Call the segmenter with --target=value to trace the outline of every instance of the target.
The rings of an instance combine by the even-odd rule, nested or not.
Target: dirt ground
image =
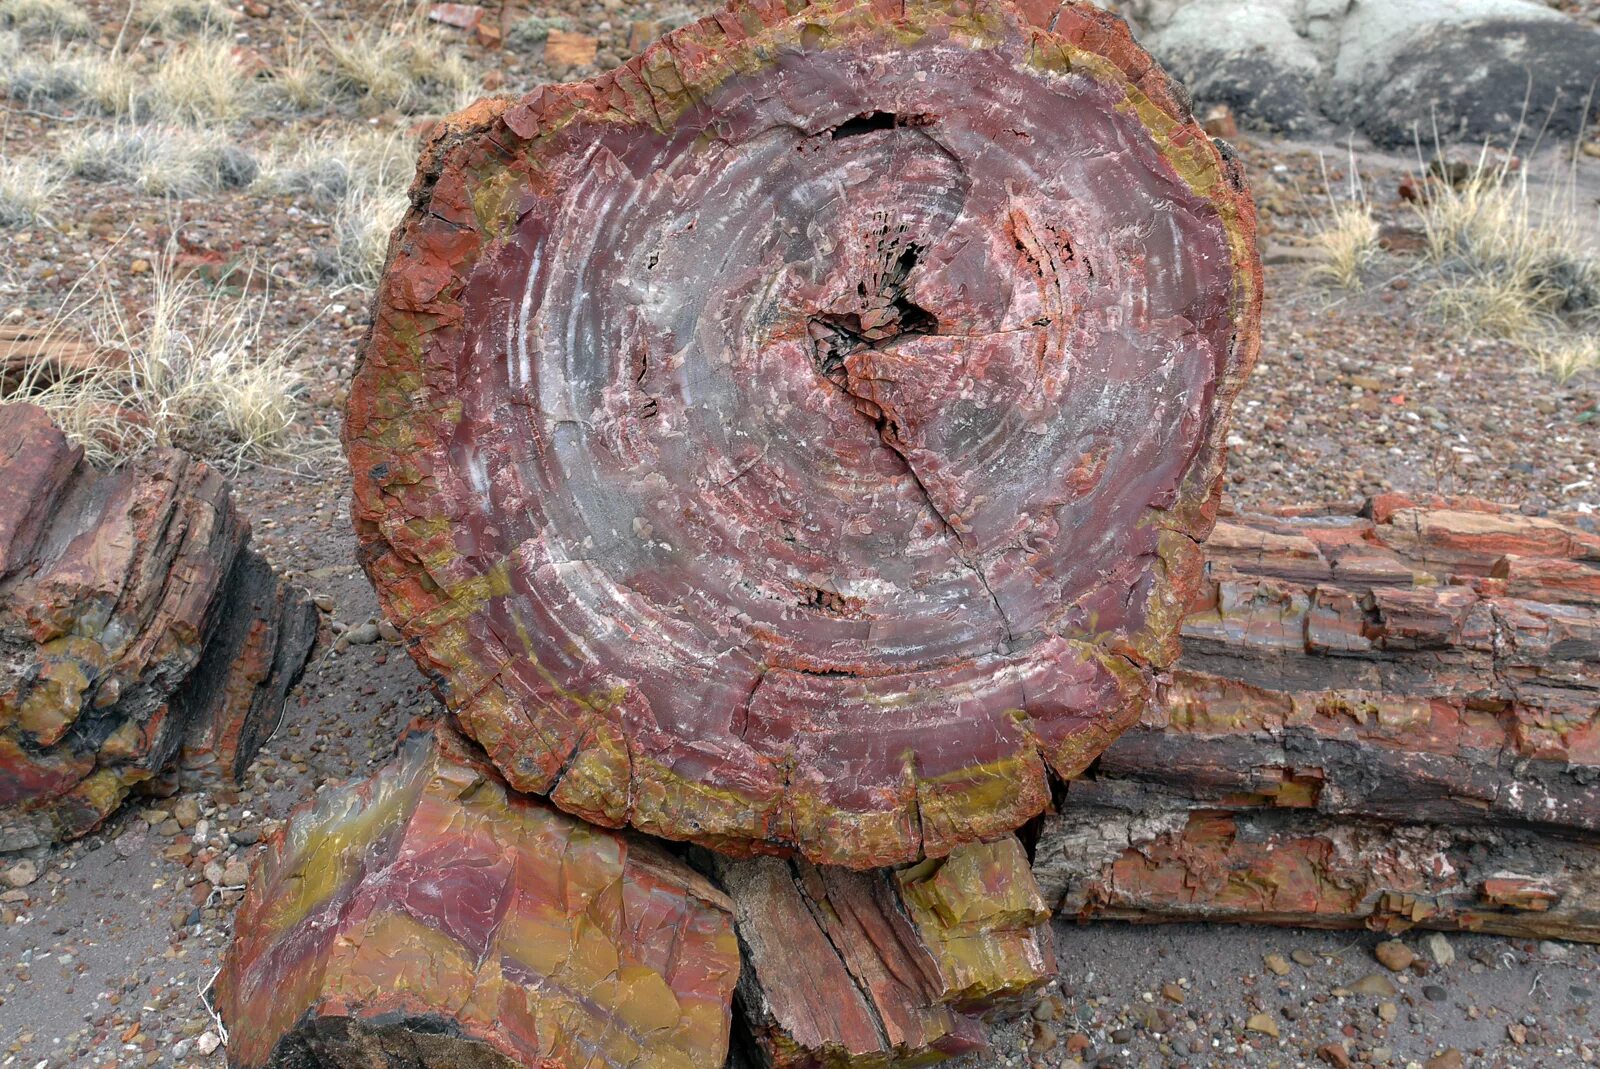
[[[200,792],[203,825],[179,829],[170,800],[141,799],[84,840],[37,854],[39,879],[0,898],[0,1068],[221,1066],[220,1031],[201,998],[227,941],[240,862],[289,809],[327,783],[362,775],[387,756],[401,724],[437,708],[411,661],[397,645],[340,643],[337,633],[375,618],[377,602],[354,560],[346,481],[333,437],[366,318],[367,292],[320,276],[317,258],[330,239],[329,219],[297,198],[240,191],[177,204],[71,178],[64,198],[74,207],[51,225],[9,232],[0,244],[0,312],[10,321],[48,318],[75,280],[107,249],[132,302],[147,283],[136,263],[150,260],[174,224],[199,248],[255,254],[279,282],[270,331],[301,336],[309,459],[295,471],[247,467],[236,492],[267,558],[329,606],[323,640],[276,733],[241,790]],[[1238,508],[1326,499],[1350,500],[1383,490],[1469,494],[1521,503],[1527,508],[1600,509],[1600,378],[1590,371],[1558,385],[1510,343],[1465,340],[1430,317],[1414,257],[1386,256],[1359,295],[1334,294],[1306,280],[1306,240],[1353,158],[1382,220],[1410,225],[1396,184],[1415,161],[1328,142],[1295,144],[1245,135],[1240,144],[1265,221],[1268,297],[1262,358],[1236,412],[1228,498]],[[965,1066],[1306,1066],[1327,1064],[1318,1048],[1342,1042],[1356,1063],[1386,1066],[1575,1067],[1600,1058],[1600,954],[1593,948],[1449,935],[1453,964],[1437,965],[1411,934],[1426,970],[1392,975],[1374,960],[1375,935],[1244,928],[1061,923],[1056,928],[1064,982],[1040,1012],[999,1028],[994,1052]],[[624,56],[632,22],[681,18],[679,9],[607,1],[563,6],[574,28],[601,38],[600,63]],[[549,78],[538,60],[486,53],[467,45],[474,64],[516,89]],[[2,144],[48,147],[71,122],[11,111]],[[249,46],[270,55],[294,29],[291,13],[240,19]],[[1589,211],[1600,196],[1600,159],[1580,156],[1572,173]],[[238,135],[257,146],[282,132],[283,122],[259,119]],[[1350,985],[1377,973],[1389,979],[1393,994],[1352,995]],[[1554,150],[1527,162],[1532,174],[1568,176]],[[360,122],[408,130],[416,118],[389,113]],[[1246,1030],[1247,1019],[1266,1013],[1278,1034]],[[302,130],[355,119],[325,116],[299,120]],[[97,7],[96,24],[115,27],[122,11]],[[1283,975],[1266,968],[1268,954],[1290,959]]]

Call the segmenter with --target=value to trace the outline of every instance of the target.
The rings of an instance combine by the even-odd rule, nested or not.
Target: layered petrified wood
[[[1231,516],[1220,521],[1206,549],[1210,567],[1200,597],[1183,626],[1184,651],[1166,701],[1149,705],[1139,724],[1110,747],[1096,768],[1102,777],[1152,783],[1212,801],[1308,808],[1334,815],[1445,822],[1488,820],[1600,831],[1600,537],[1588,517],[1533,517],[1479,501],[1416,502],[1390,497],[1369,502],[1360,515]]]
[[[1141,784],[1089,779],[1072,783],[1064,811],[1046,818],[1036,850],[1035,871],[1042,889],[1064,916],[1142,921],[1225,921],[1398,931],[1419,927],[1600,942],[1600,843],[1593,838],[1541,831],[1528,826],[1404,823],[1265,807],[1219,810],[1211,804]]]
[[[0,851],[83,835],[114,809],[133,786],[167,770],[182,754],[190,765],[235,777],[276,725],[288,689],[298,677],[316,635],[317,612],[304,592],[282,583],[248,547],[249,525],[234,509],[224,479],[210,467],[174,450],[157,450],[111,473],[98,472],[33,405],[11,404],[0,409],[0,651]]]
[[[1072,776],[1133,718],[1193,592],[1221,465],[1224,418],[1256,351],[1260,288],[1252,208],[1237,170],[1194,123],[1180,94],[1114,18],[1085,4],[737,0],[728,10],[667,36],[613,74],[462,112],[429,145],[392,251],[345,425],[359,538],[386,611],[467,732],[482,743],[513,784],[585,818],[747,854],[795,849],[816,861],[863,867],[913,860],[1011,830],[1048,804],[1050,774]]]
[[[1030,996],[1055,976],[1056,965],[1049,926],[1050,912],[1034,881],[1025,851],[1014,836],[991,842],[964,845],[945,857],[901,869],[864,872],[773,858],[718,861],[717,874],[732,898],[745,962],[738,989],[739,1033],[755,1052],[754,1064],[795,1069],[923,1064],[987,1047],[986,1014],[1025,1008]]]
[[[330,790],[295,812],[256,862],[215,996],[235,1067],[495,1066],[552,1069],[717,1069],[729,1053],[730,1015],[738,979],[740,1057],[760,1066],[920,1065],[985,1045],[984,1015],[1021,1006],[1055,974],[1048,912],[1017,839],[965,846],[944,859],[870,873],[769,858],[713,863],[720,886],[636,833],[594,828],[541,800],[512,792],[480,752],[448,728],[419,729],[402,742],[400,756],[365,782]]]
[[[259,856],[235,921],[235,936],[216,986],[216,1005],[229,1030],[230,1065],[337,1069],[389,1065],[436,1069],[470,1066],[491,1069],[704,1069],[721,1065],[727,1053],[732,990],[740,968],[728,899],[703,877],[640,838],[586,825],[545,803],[509,791],[491,767],[448,732],[418,732],[404,740],[399,758],[359,785],[327,790],[295,813]]]

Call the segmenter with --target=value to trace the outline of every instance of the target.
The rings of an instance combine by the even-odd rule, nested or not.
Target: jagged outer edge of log
[[[107,522],[127,526],[134,543],[123,550],[128,569],[110,602],[69,574],[57,591],[64,607],[112,614],[130,616],[114,650],[99,644],[104,626],[88,637],[65,630],[80,645],[48,654],[55,669],[86,678],[79,708],[55,742],[46,744],[14,724],[0,734],[1,755],[16,776],[11,804],[0,806],[0,849],[19,849],[86,835],[119,806],[131,789],[170,768],[185,745],[216,729],[229,738],[224,779],[244,768],[274,726],[284,697],[308,657],[317,624],[308,594],[278,580],[248,546],[249,524],[235,509],[225,481],[214,469],[176,450],[154,450],[114,472],[99,474],[36,406],[14,403],[0,406],[7,447],[0,464],[27,505],[0,527],[0,598],[41,577],[79,540]],[[38,644],[20,631],[11,644],[20,681],[32,689],[43,664]],[[247,618],[227,592],[251,598],[251,608],[273,613],[268,629],[241,636],[230,628]],[[49,635],[65,626],[59,619],[25,624],[40,606],[8,605],[15,625]],[[124,605],[141,574],[154,595],[148,604]],[[143,530],[153,503],[162,506],[159,531]],[[227,693],[202,693],[202,681],[229,680]],[[169,631],[149,634],[146,623],[165,614]],[[175,562],[192,572],[181,585],[170,581]],[[25,767],[42,770],[30,788],[23,784]]]
[[[1222,809],[1147,785],[1087,778],[1072,783],[1062,812],[1045,818],[1033,865],[1042,889],[1064,918],[1111,919],[1143,923],[1194,922],[1257,923],[1345,930],[1366,929],[1398,933],[1416,928],[1600,943],[1600,839],[1543,833],[1532,828],[1402,823],[1271,808]]]
[[[446,288],[479,257],[500,221],[479,222],[470,193],[459,180],[443,189],[440,176],[491,148],[505,159],[581,118],[668,124],[707,86],[731,73],[744,38],[787,21],[797,43],[803,15],[853,9],[862,19],[903,15],[905,0],[806,2],[799,0],[736,0],[729,9],[667,35],[618,71],[583,84],[546,86],[521,101],[485,100],[439,124],[424,151],[410,193],[412,207],[392,239],[343,433],[354,477],[353,511],[363,563],[388,618],[407,633],[410,652],[452,711],[492,698],[493,669],[464,666],[465,620],[491,577],[451,581],[435,563],[464,557],[452,533],[410,527],[405,513],[426,517],[425,493],[415,486],[416,456],[439,445],[402,423],[411,392],[428,379],[430,331],[457,313],[456,295]],[[1186,94],[1137,46],[1122,19],[1083,3],[1021,0],[1013,5],[1038,51],[1124,81],[1146,123],[1159,127],[1167,152],[1184,155],[1195,175],[1210,174],[1209,193],[1227,218],[1235,268],[1233,359],[1215,385],[1224,412],[1242,387],[1258,351],[1262,286],[1253,205],[1244,189],[1242,169],[1224,144],[1214,145],[1193,120]],[[649,770],[660,795],[705,809],[693,820],[637,812],[631,788],[625,800],[592,805],[593,785],[575,792],[584,818],[614,827],[626,822],[656,835],[693,841],[735,854],[799,851],[818,861],[862,867],[908,861],[952,844],[896,843],[859,853],[839,842],[811,841],[769,822],[753,829],[748,798],[716,802],[691,778],[664,767]],[[1173,659],[1180,588],[1215,517],[1228,420],[1216,419],[1190,466],[1171,510],[1151,517],[1171,554],[1165,568],[1156,568],[1149,634],[1126,638],[1122,651],[1159,668]],[[592,728],[551,771],[518,754],[499,762],[519,789],[549,793],[584,753],[608,769],[627,739],[600,738]],[[1075,738],[1072,752],[1053,755],[1049,770],[1062,778],[1076,774],[1136,717],[1141,695],[1124,692],[1124,707],[1107,711],[1103,722]],[[964,839],[983,839],[1013,829],[1048,806],[1048,791],[1010,791],[1009,811],[990,802],[974,806]],[[387,392],[364,397],[361,383],[381,370],[391,380]],[[726,808],[729,828],[707,818]],[[644,760],[629,753],[627,775]]]
[[[1600,536],[1568,522],[1516,515],[1506,505],[1433,499],[1424,508],[1390,494],[1359,510],[1384,521],[1371,523],[1330,510],[1316,520],[1267,516],[1230,516],[1208,548],[1211,589],[1259,582],[1270,624],[1274,599],[1320,605],[1339,633],[1338,613],[1365,611],[1364,634],[1373,647],[1365,653],[1327,651],[1314,644],[1309,616],[1280,637],[1253,638],[1248,608],[1231,627],[1217,619],[1215,593],[1205,596],[1185,624],[1186,647],[1165,705],[1152,702],[1138,724],[1113,744],[1095,766],[1098,775],[1149,783],[1223,806],[1262,804],[1309,807],[1323,813],[1404,821],[1526,823],[1552,830],[1600,831],[1600,670],[1593,667],[1600,641]],[[1346,524],[1374,578],[1342,576],[1310,541],[1334,535]],[[1392,591],[1400,591],[1415,616],[1428,616],[1432,598],[1449,599],[1432,636],[1408,633],[1389,640]],[[1398,559],[1385,565],[1377,550],[1393,551]]]

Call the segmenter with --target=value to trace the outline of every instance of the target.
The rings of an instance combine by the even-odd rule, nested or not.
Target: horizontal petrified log
[[[1303,810],[1260,808],[1225,811],[1142,784],[1089,779],[1072,783],[1062,812],[1045,818],[1036,849],[1035,870],[1044,893],[1068,916],[1144,921],[1228,921],[1401,931],[1416,927],[1600,942],[1600,842],[1521,827],[1400,823],[1327,815]]]
[[[1014,836],[960,847],[946,857],[898,870],[859,871],[770,858],[741,861],[719,858],[716,871],[732,899],[745,963],[737,991],[742,1037],[749,1042],[751,1064],[797,1069],[921,1064],[984,1048],[988,1039],[984,1016],[999,1010],[1024,1008],[1032,994],[1054,977],[1056,968],[1047,907],[1034,882],[1025,852]]]
[[[286,691],[298,677],[317,632],[317,613],[304,592],[281,582],[248,546],[249,524],[234,510],[225,480],[211,468],[175,450],[157,450],[108,474],[94,470],[37,407],[11,403],[0,410],[0,611],[0,851],[86,834],[116,807],[134,785],[165,771],[187,747],[189,764],[236,777],[277,723]]]
[[[449,733],[418,731],[403,741],[399,757],[365,782],[328,790],[295,812],[258,857],[236,919],[234,937],[216,986],[216,1005],[228,1029],[231,1066],[289,1069],[370,1069],[376,1065],[419,1069],[705,1069],[722,1065],[727,1052],[732,989],[740,969],[728,899],[697,872],[640,838],[587,825],[543,802],[510,792],[490,766]]]
[[[1166,664],[1214,513],[1226,415],[1258,347],[1260,280],[1252,207],[1237,169],[1194,123],[1179,91],[1110,15],[1080,3],[910,0],[737,1],[719,14],[670,34],[616,72],[509,102],[484,102],[449,121],[424,153],[411,211],[395,237],[345,423],[358,538],[385,610],[456,716],[516,786],[585,818],[745,854],[794,850],[815,861],[861,868],[915,860],[1011,831],[1048,805],[1052,778],[1076,775],[1132,718]]]
[[[1219,522],[1206,550],[1210,568],[1199,599],[1183,625],[1184,651],[1166,701],[1149,705],[1138,724],[1109,748],[1096,767],[1100,777],[1161,785],[1213,803],[1307,808],[1329,814],[1417,821],[1497,821],[1600,831],[1600,537],[1584,517],[1537,518],[1477,502],[1416,504],[1391,497],[1369,502],[1364,515],[1230,516]]]

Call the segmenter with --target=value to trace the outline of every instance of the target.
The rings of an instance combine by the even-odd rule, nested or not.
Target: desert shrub
[[[296,456],[298,436],[294,427],[303,380],[290,364],[295,338],[275,345],[262,341],[270,303],[268,295],[237,297],[176,271],[176,242],[171,242],[153,267],[151,297],[140,311],[132,313],[102,267],[98,268],[92,296],[62,314],[58,322],[86,323],[94,346],[116,357],[64,378],[25,368],[21,393],[42,407],[100,463],[115,463],[157,445],[178,446],[217,461],[239,463]]]
[[[172,37],[190,36],[224,32],[233,25],[234,14],[218,0],[139,0],[135,10],[135,16],[141,24],[148,28]]]
[[[127,184],[149,195],[182,198],[226,189],[248,187],[256,178],[260,167],[252,155],[217,131],[198,131],[185,128],[147,125],[85,129],[70,136],[62,143],[61,162],[70,174],[91,181]]]
[[[539,45],[545,42],[552,30],[569,30],[569,22],[565,18],[536,15],[531,15],[514,23],[506,32],[505,46],[513,51],[522,52],[531,52]]]
[[[68,0],[0,0],[0,27],[10,29],[29,39],[63,39],[87,37],[93,33],[93,25],[86,11]]]
[[[0,228],[20,227],[44,220],[49,206],[60,188],[61,181],[44,161],[33,157],[0,155]]]

